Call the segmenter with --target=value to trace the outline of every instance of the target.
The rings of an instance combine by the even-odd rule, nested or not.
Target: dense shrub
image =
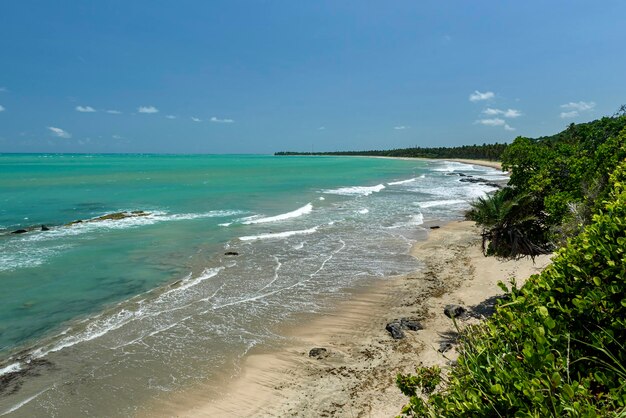
[[[447,384],[444,390],[423,400],[419,395],[417,388],[429,384],[424,378],[433,374],[418,368],[418,380],[405,375],[398,375],[399,386],[411,400],[402,412],[407,415],[441,417],[562,417],[626,416],[626,267],[626,161],[622,161],[608,181],[607,198],[584,231],[558,252],[550,266],[539,275],[534,275],[519,289],[512,283],[510,299],[498,306],[494,315],[479,325],[469,327],[462,334],[458,363],[446,377]]]

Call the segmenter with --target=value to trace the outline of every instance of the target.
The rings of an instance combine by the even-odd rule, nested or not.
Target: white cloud
[[[201,122],[201,119],[200,119],[196,117],[191,117],[191,120],[195,122]]]
[[[400,125],[402,126],[396,126],[392,129],[397,130],[405,130],[409,128],[410,127],[406,126]]]
[[[505,130],[509,131],[513,131],[516,129],[512,127],[507,124],[505,124],[504,127]]]
[[[174,115],[166,115],[165,118],[170,119],[175,119],[178,118]]]
[[[113,114],[121,114],[122,112],[118,110],[106,110],[106,113]]]
[[[96,111],[93,107],[89,106],[76,106],[75,110],[79,112],[88,113],[96,112]]]
[[[561,105],[560,107],[564,109],[579,111],[584,111],[591,110],[596,107],[596,103],[594,102],[588,102],[580,101],[578,102],[570,102],[566,104]]]
[[[506,118],[516,118],[522,115],[522,113],[518,110],[514,109],[510,109],[504,110],[493,108],[487,108],[481,112],[489,116],[494,116],[501,115]]]
[[[481,119],[476,121],[475,123],[476,123],[488,126],[502,126],[506,125],[506,121],[500,118],[490,118],[488,119]]]
[[[506,118],[516,118],[521,116],[522,114],[519,110],[513,109],[508,109],[504,112],[503,116]]]
[[[234,123],[234,120],[232,119],[220,119],[216,117],[212,117],[210,120],[211,122],[218,123]]]
[[[152,106],[141,106],[137,109],[139,113],[150,114],[158,113],[159,111],[156,107]]]
[[[574,118],[579,116],[579,112],[575,110],[567,112],[562,112],[560,113],[560,117],[564,119],[569,118]]]
[[[60,128],[56,127],[47,127],[55,136],[68,139],[72,137],[72,135],[68,132]]]
[[[574,118],[580,116],[580,113],[590,111],[594,109],[596,105],[596,103],[592,101],[590,102],[578,101],[580,102],[570,102],[559,106],[563,109],[568,110],[560,113],[560,117],[564,119],[567,118]]]
[[[503,111],[499,109],[489,108],[483,110],[482,113],[490,116],[494,116],[499,115],[503,113]]]
[[[317,129],[320,130],[324,130],[327,128],[325,126],[321,126]]]
[[[489,91],[483,93],[478,91],[479,90],[475,90],[474,93],[470,94],[469,99],[470,101],[475,102],[488,100],[492,99],[496,96],[493,92]]]
[[[5,107],[1,105],[0,106],[0,112],[1,112],[5,111]]]
[[[116,139],[123,139],[123,137],[119,135],[115,134],[111,136],[113,137],[111,138]]]

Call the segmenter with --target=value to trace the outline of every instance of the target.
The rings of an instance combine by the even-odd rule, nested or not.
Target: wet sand
[[[222,394],[218,399],[208,399],[201,389],[190,390],[160,402],[148,411],[146,416],[211,417],[289,416],[306,417],[391,417],[397,415],[407,400],[394,385],[397,372],[411,372],[418,364],[446,366],[457,355],[454,346],[444,354],[437,351],[441,343],[454,340],[455,330],[451,321],[443,313],[444,305],[454,303],[466,307],[470,313],[460,326],[474,321],[489,309],[494,297],[502,293],[496,285],[499,280],[506,282],[513,276],[521,282],[530,275],[541,271],[550,261],[546,255],[534,260],[502,261],[482,256],[478,231],[473,222],[451,222],[431,231],[427,240],[415,244],[411,253],[425,265],[413,274],[376,281],[364,288],[357,290],[351,298],[341,303],[334,310],[298,321],[299,326],[279,331],[287,338],[282,346],[269,349],[254,349],[244,360],[238,376],[225,382]],[[405,332],[406,338],[395,341],[385,329],[386,323],[403,317],[419,321],[425,329]],[[316,347],[326,348],[327,356],[309,357],[309,351]]]

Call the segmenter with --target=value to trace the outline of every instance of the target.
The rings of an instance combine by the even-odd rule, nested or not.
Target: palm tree
[[[505,188],[492,195],[478,199],[471,203],[472,208],[466,213],[466,218],[475,222],[482,227],[482,250],[485,255],[494,255],[498,257],[519,259],[528,256],[534,259],[536,255],[548,253],[547,248],[543,241],[542,223],[533,210],[536,206],[532,197],[528,195],[521,195],[515,196],[510,188]]]

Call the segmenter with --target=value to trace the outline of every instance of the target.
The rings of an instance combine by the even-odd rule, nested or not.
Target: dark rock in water
[[[449,342],[442,342],[439,347],[438,352],[444,353],[452,348],[452,344]]]
[[[444,309],[444,313],[447,317],[451,318],[455,318],[460,316],[467,311],[466,310],[465,308],[459,305],[449,304],[451,305],[446,305]]]
[[[228,251],[224,253],[224,255],[229,256],[238,256],[239,254],[238,252],[232,251]]]
[[[487,182],[487,180],[482,178],[469,176],[458,180],[462,182],[475,183],[483,183]]]
[[[431,226],[430,229],[438,229],[441,227],[437,225],[434,226]]]
[[[76,221],[72,221],[64,225],[67,226],[71,226],[76,224],[83,223],[83,221],[81,220],[74,220]]]
[[[401,323],[396,321],[397,322],[391,322],[387,324],[385,329],[387,330],[394,339],[401,339],[405,337],[405,335],[402,329]]]
[[[28,230],[24,229],[20,229],[16,230],[10,233],[15,234],[22,234],[28,232]]]
[[[48,231],[51,229],[45,225],[42,224],[41,227],[41,231]]]
[[[406,318],[401,318],[400,323],[401,328],[403,329],[407,329],[413,331],[417,331],[423,329],[423,326],[417,321]]]
[[[327,348],[316,347],[312,348],[309,352],[309,357],[312,357],[317,359],[321,359],[327,357],[329,354]]]
[[[109,214],[104,215],[93,219],[90,221],[118,220],[133,217],[141,217],[150,215],[150,213],[144,211],[138,210],[140,211],[124,212],[117,212]]]

